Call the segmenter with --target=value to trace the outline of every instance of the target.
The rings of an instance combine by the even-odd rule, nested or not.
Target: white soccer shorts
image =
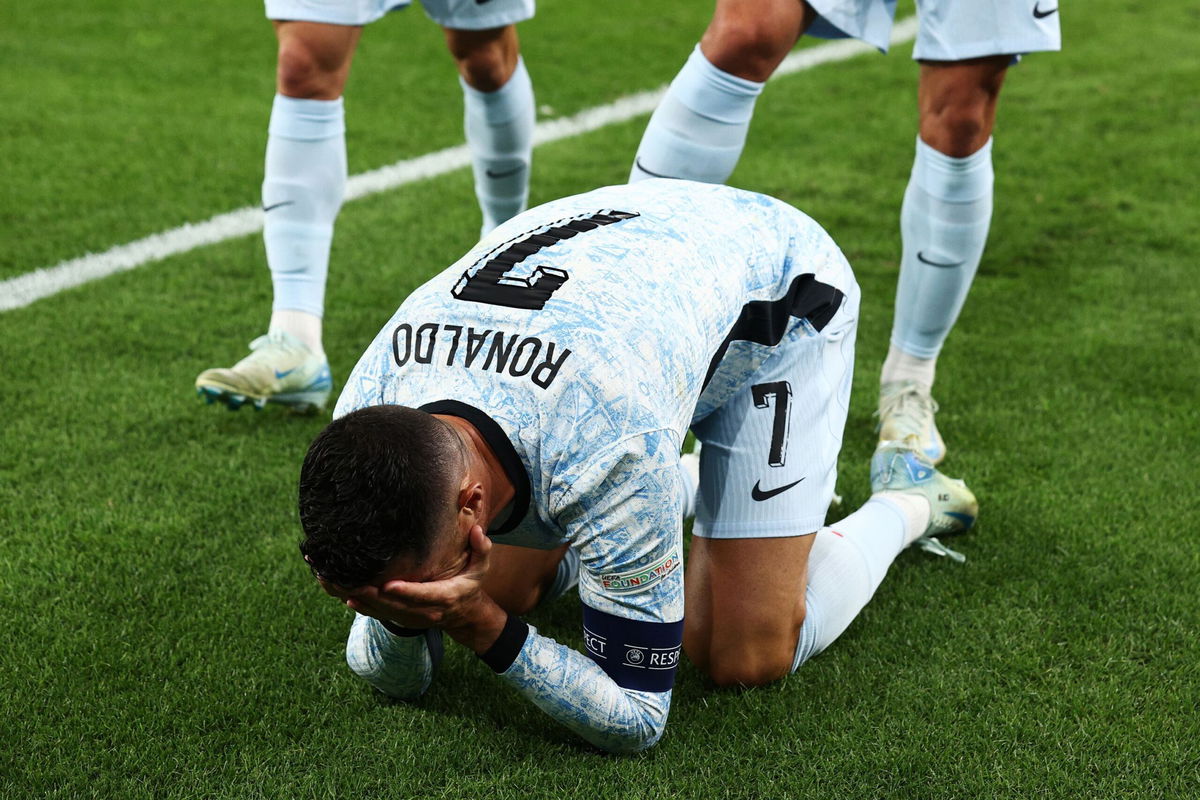
[[[758,538],[796,536],[811,533],[823,526],[836,483],[837,462],[847,415],[853,370],[860,293],[855,289],[822,331],[816,331],[805,321],[799,320],[746,383],[729,400],[691,428],[701,444],[700,485],[693,534],[710,538]],[[762,346],[734,341],[726,358],[737,357],[736,348]]]
[[[375,21],[390,12],[409,6],[413,0],[265,0],[267,18],[273,20],[305,21],[341,25],[365,25]],[[420,0],[422,6],[429,17],[443,27],[464,30],[482,30],[502,27],[529,19],[534,15],[535,0],[487,0],[481,3],[474,0]]]
[[[1061,50],[1061,40],[1058,7],[1059,0],[917,0],[919,29],[913,55],[915,60],[956,61],[987,56]],[[895,0],[808,0],[821,16],[809,29],[808,35],[824,38],[853,37],[886,52],[895,10]]]

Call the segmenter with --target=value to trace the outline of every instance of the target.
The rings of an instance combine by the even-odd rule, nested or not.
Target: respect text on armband
[[[445,365],[509,375],[518,378],[525,377],[542,389],[549,388],[572,353],[569,348],[561,348],[554,342],[537,337],[491,329],[479,329],[475,327],[428,322],[421,324],[402,323],[394,329],[392,337],[393,358],[397,366],[404,366],[410,362],[417,364],[441,363]]]

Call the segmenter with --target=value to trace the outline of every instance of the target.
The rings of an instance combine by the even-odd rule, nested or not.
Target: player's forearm
[[[534,627],[516,622],[528,630],[523,642],[505,641],[513,635],[515,625],[510,625],[497,641],[497,649],[508,648],[508,652],[489,652],[481,656],[505,680],[550,716],[599,748],[612,752],[629,753],[645,749],[656,743],[664,731],[669,710],[671,693],[632,690],[621,687],[590,658],[547,637],[540,636]]]

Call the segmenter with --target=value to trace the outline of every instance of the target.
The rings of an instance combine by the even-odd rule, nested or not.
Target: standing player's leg
[[[208,369],[197,378],[196,388],[210,400],[221,400],[234,409],[249,401],[258,407],[272,401],[302,411],[323,407],[333,384],[321,340],[324,296],[334,221],[342,203],[347,172],[342,95],[362,26],[302,21],[274,21],[278,42],[277,89],[270,118],[263,185],[264,241],[275,296],[267,335],[251,343],[252,353],[230,369]]]
[[[520,55],[516,27],[510,24],[503,27],[481,30],[445,28],[447,45],[457,64],[464,97],[464,125],[468,144],[471,151],[476,193],[482,213],[481,236],[526,208],[528,196],[535,108],[531,81]]]
[[[937,355],[961,310],[983,253],[992,212],[993,174],[991,156],[991,139],[999,94],[1011,56],[1002,55],[957,62],[921,62],[919,94],[920,128],[914,163],[901,210],[902,254],[890,348],[881,373],[880,441],[897,440],[916,434],[926,456],[936,463],[944,457],[945,446],[934,424],[934,406],[931,396]]]
[[[891,345],[881,376],[880,439],[885,442],[916,434],[926,455],[936,462],[946,450],[933,422],[934,405],[930,395],[938,353],[963,304],[978,265],[988,232],[992,203],[991,137],[999,92],[1012,56],[1002,54],[1060,50],[1059,9],[1050,3],[1031,6],[1026,0],[994,0],[986,5],[942,0],[917,0],[921,23],[913,55],[921,64],[919,96],[920,127],[915,160],[901,215],[903,249]]]
[[[655,177],[681,178],[722,184],[733,171],[743,148],[755,104],[764,84],[817,15],[805,0],[717,0],[714,16],[705,33],[652,116],[635,157],[629,181]]]

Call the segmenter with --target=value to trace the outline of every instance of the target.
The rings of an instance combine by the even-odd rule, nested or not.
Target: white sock
[[[905,353],[893,344],[890,347],[881,372],[880,383],[885,384],[904,381],[914,381],[928,391],[933,387],[936,369],[936,357],[928,358],[923,358]]]
[[[281,331],[287,333],[301,341],[316,355],[322,358],[325,356],[322,343],[322,318],[306,312],[285,309],[273,311],[270,320],[268,332]]]
[[[891,563],[904,547],[923,532],[928,523],[928,502],[922,520],[919,505],[906,502],[917,498],[905,495],[902,500],[884,495],[876,495],[850,516],[818,531],[808,560],[808,583],[806,591],[806,616],[800,632],[792,670],[823,650],[841,634],[867,603],[882,581]],[[918,523],[921,531],[912,533]]]
[[[984,249],[992,211],[993,174],[990,139],[978,152],[964,158],[952,158],[932,149],[918,138],[914,164],[901,211],[902,255],[891,341],[896,348],[919,358],[935,358],[961,310]]]
[[[481,92],[471,87],[460,77],[464,98],[464,124],[467,141],[472,155],[476,194],[483,214],[482,235],[524,210],[527,204],[535,113],[534,98],[531,81],[520,56],[514,74],[501,88],[492,92]]]
[[[712,65],[697,45],[652,116],[638,149],[630,176],[630,182],[652,177],[680,178],[722,184],[732,172],[742,152],[756,100],[765,84],[741,78],[725,72]]]
[[[343,102],[341,98],[329,101],[292,98],[276,94],[269,129],[262,194],[264,213],[264,241],[274,289],[273,310],[300,311],[319,318],[323,315],[324,294],[334,222],[342,201],[347,171],[345,148]]]

